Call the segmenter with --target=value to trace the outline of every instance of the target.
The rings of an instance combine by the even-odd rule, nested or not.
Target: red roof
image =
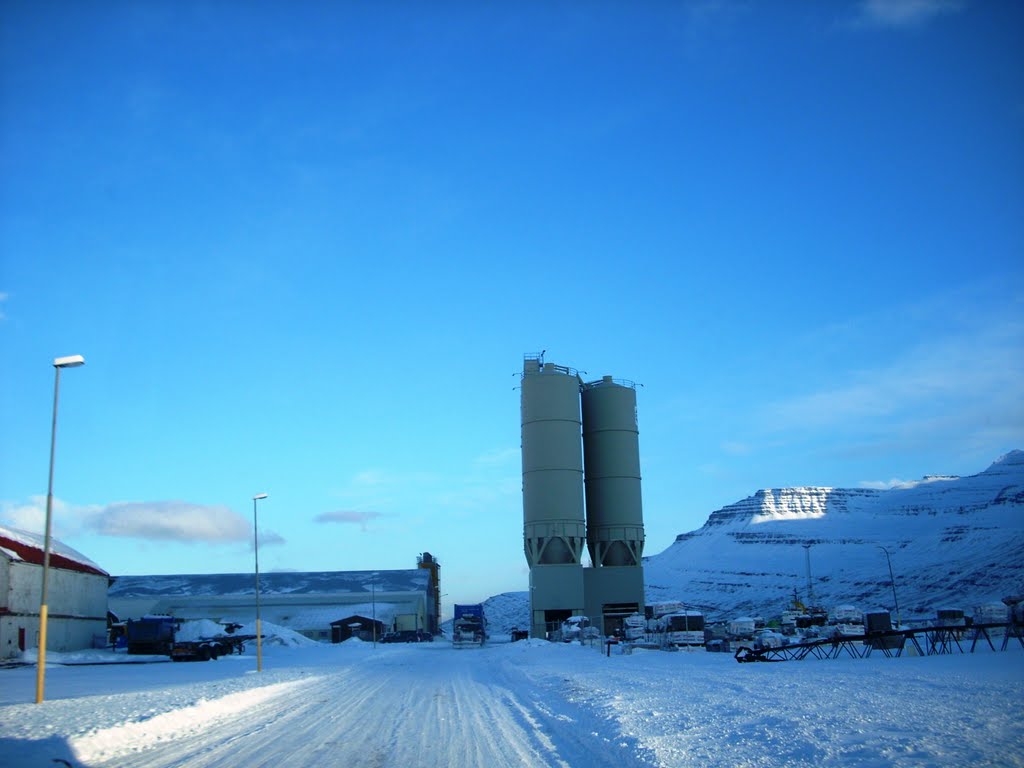
[[[0,548],[12,551],[22,561],[39,565],[43,565],[44,553],[43,548],[32,545],[22,540],[6,536],[0,530]],[[49,563],[50,567],[103,576],[110,575],[93,564],[82,562],[61,554],[57,554],[51,546]]]

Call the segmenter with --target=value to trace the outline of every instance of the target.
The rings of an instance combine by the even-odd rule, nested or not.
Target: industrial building
[[[435,635],[438,630],[438,563],[428,552],[418,557],[418,568],[402,570],[307,572],[273,572],[260,574],[260,600],[262,621],[288,628],[315,640],[327,642],[350,636],[346,629],[353,623],[379,627],[378,631],[423,630]],[[230,574],[123,576],[115,577],[109,591],[110,610],[120,621],[154,614],[167,615],[186,620],[207,619],[220,623],[249,623],[255,620],[255,577],[253,573]]]
[[[49,570],[47,645],[48,651],[63,652],[100,647],[105,643],[107,623],[107,591],[110,579],[108,574],[85,556],[55,539],[51,539]],[[39,647],[41,591],[45,541],[43,536],[18,529],[0,526],[0,659],[17,657],[22,651]]]
[[[642,556],[644,543],[635,384],[608,376],[586,383],[575,369],[544,362],[543,354],[524,357],[521,393],[521,422],[525,556],[530,568],[531,637],[544,638],[571,616],[587,616],[608,635],[620,629],[624,618],[644,610]],[[583,567],[584,546],[589,554],[590,567]]]

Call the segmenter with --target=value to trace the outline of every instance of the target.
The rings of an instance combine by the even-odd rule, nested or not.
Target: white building
[[[345,572],[270,572],[260,574],[260,604],[262,621],[289,628],[315,640],[331,642],[332,623],[356,615],[373,618],[388,630],[418,630],[433,631],[436,626],[434,584],[431,570],[422,567],[416,569]],[[148,614],[163,614],[182,619],[207,619],[220,623],[250,624],[255,618],[255,575],[249,574],[230,574],[126,576],[115,577],[109,591],[110,610],[121,620],[136,619]]]
[[[109,575],[86,557],[52,538],[49,568],[47,644],[49,651],[63,652],[102,646],[106,640],[107,622],[107,592],[110,580]],[[0,659],[17,657],[21,651],[38,647],[40,623],[39,619],[42,585],[42,565],[44,557],[44,536],[0,525]]]

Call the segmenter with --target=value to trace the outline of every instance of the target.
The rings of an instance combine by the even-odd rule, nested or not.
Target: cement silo
[[[543,362],[542,356],[527,356],[524,360],[521,393],[521,420],[524,532],[524,548],[530,571],[531,637],[545,637],[549,628],[557,628],[565,618],[584,613],[584,591],[581,559],[586,538],[581,443],[580,395],[581,380],[574,369]]]
[[[581,391],[585,478],[587,541],[592,567],[585,570],[585,612],[590,617],[602,616],[605,635],[620,628],[623,618],[638,612],[642,613],[644,606],[642,560],[644,539],[635,385],[631,382],[617,381],[606,375],[600,380],[584,384]]]
[[[635,389],[631,383],[613,381],[612,376],[605,376],[602,380],[586,384],[582,387],[582,425],[584,453],[587,544],[594,567],[639,565],[643,551],[644,538]]]

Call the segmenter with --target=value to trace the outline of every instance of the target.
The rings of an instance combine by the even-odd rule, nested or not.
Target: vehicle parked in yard
[[[381,643],[401,643],[424,642],[432,642],[434,638],[430,633],[424,630],[399,630],[386,633],[381,639]]]
[[[235,652],[243,654],[246,642],[256,639],[256,635],[219,635],[190,641],[178,641],[173,644],[169,652],[172,661],[176,662],[189,661],[204,661],[215,660],[219,657],[229,655]]]
[[[455,604],[452,637],[453,647],[459,647],[467,645],[483,645],[486,639],[486,623],[482,604]]]
[[[127,653],[134,655],[165,655],[169,654],[174,643],[177,620],[170,616],[154,615],[135,620],[127,620],[124,625]]]

